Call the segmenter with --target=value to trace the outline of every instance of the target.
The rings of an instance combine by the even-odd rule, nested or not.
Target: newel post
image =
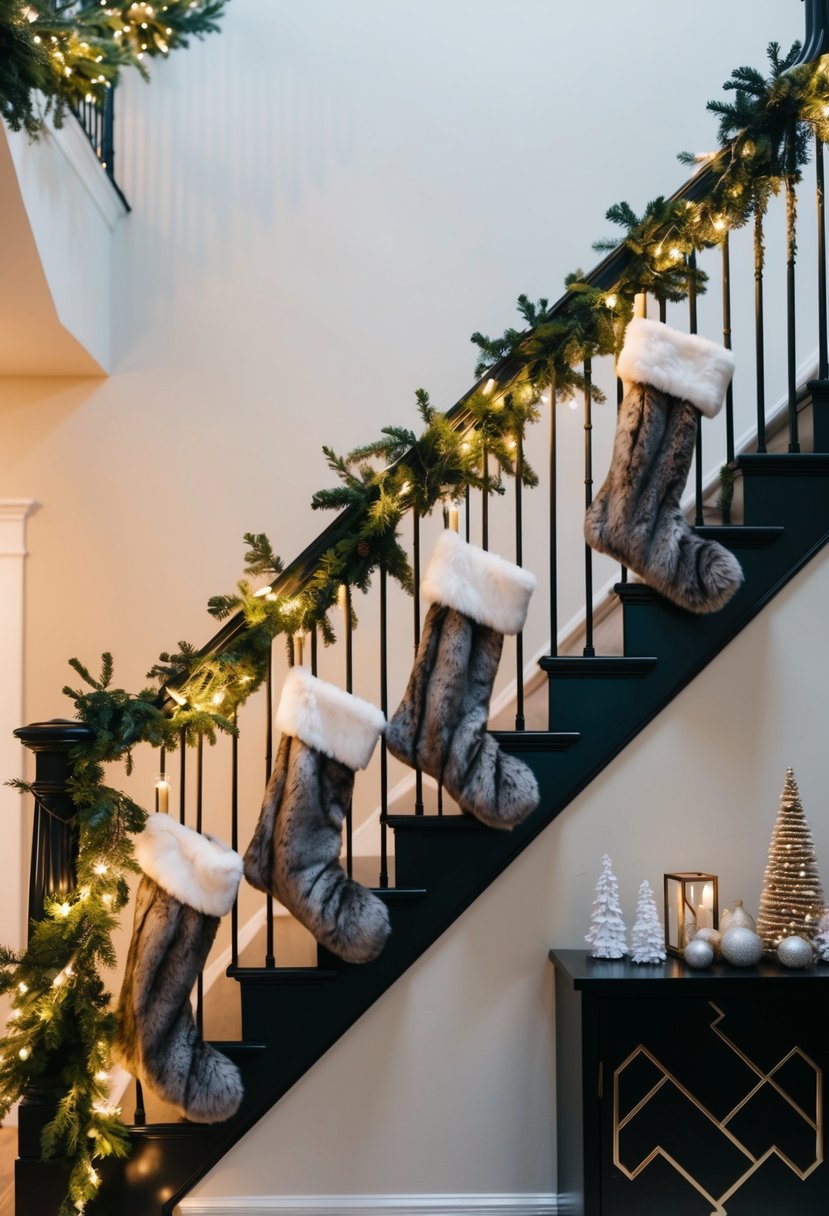
[[[72,775],[71,749],[91,736],[89,728],[76,720],[54,719],[16,729],[13,734],[35,754],[35,777],[33,783],[35,801],[28,906],[29,922],[42,919],[44,899],[50,895],[71,893],[76,884],[77,841],[72,822],[75,812],[68,790],[68,782]]]
[[[77,839],[73,829],[74,806],[69,795],[68,782],[72,775],[71,748],[90,737],[90,729],[77,721],[55,719],[15,729],[14,735],[35,754],[34,798],[35,802],[28,907],[30,937],[32,922],[43,918],[44,899],[51,895],[70,893],[76,886]],[[54,1115],[55,1097],[45,1077],[43,1084],[26,1092],[21,1099],[18,1117],[18,1155],[15,1165],[16,1212],[54,1216],[60,1205],[66,1187],[66,1175],[62,1161],[41,1162],[40,1136],[44,1126]]]

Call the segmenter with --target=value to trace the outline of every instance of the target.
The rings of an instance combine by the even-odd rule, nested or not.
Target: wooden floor
[[[2,1127],[0,1131],[0,1216],[14,1216],[14,1190],[13,1186],[14,1164],[17,1148],[17,1129],[12,1127]]]

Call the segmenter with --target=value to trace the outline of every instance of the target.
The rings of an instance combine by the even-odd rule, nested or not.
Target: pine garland
[[[145,79],[149,79],[146,61],[187,45],[192,36],[202,38],[217,30],[227,0],[169,0],[165,3],[83,3],[79,6],[65,0],[41,11],[38,5],[24,0],[0,0],[0,113],[12,130],[24,130],[34,140],[46,132],[46,118],[50,112],[57,127],[62,125],[67,109],[77,109],[83,101],[102,103],[107,90],[117,83],[123,67],[135,67]]]

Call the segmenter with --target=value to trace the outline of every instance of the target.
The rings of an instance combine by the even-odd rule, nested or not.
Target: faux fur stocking
[[[701,337],[679,333],[656,321],[636,318],[630,322],[617,368],[626,390],[619,414],[611,466],[606,480],[586,514],[584,534],[589,546],[622,562],[665,597],[693,613],[708,613],[720,609],[731,599],[743,581],[742,569],[734,556],[717,542],[700,538],[688,524],[679,506],[695,447],[698,412],[713,418],[719,411],[735,365],[731,352]]]
[[[115,1057],[148,1087],[194,1122],[216,1122],[230,1118],[239,1107],[243,1092],[240,1075],[233,1062],[202,1040],[194,1021],[189,997],[216,935],[219,920],[233,905],[243,870],[240,855],[211,838],[198,833],[163,814],[151,814],[135,845],[136,857],[144,873],[137,891],[133,933],[119,1004]]]
[[[487,730],[489,703],[505,635],[521,631],[536,578],[529,572],[461,540],[455,532],[442,532],[422,582],[422,595],[430,605],[409,683],[402,702],[385,730],[389,751],[399,759],[437,779],[460,806],[490,826],[508,830],[524,819],[540,800],[534,773],[521,760],[503,753]]]
[[[375,706],[320,680],[301,667],[293,667],[285,680],[276,718],[282,736],[255,833],[244,857],[244,875],[254,887],[271,893],[329,950],[351,963],[367,963],[380,953],[390,930],[387,907],[378,897],[345,874],[339,863],[343,820],[351,804],[355,769],[366,768],[384,724],[384,716]]]

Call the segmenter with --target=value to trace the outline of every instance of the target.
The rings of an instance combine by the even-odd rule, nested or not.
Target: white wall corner
[[[24,707],[23,679],[24,604],[25,596],[24,562],[26,555],[26,520],[37,504],[32,499],[0,499],[0,611],[3,617],[0,632],[0,670],[4,671],[0,697],[0,781],[23,775],[24,763],[23,748],[11,732],[22,723]],[[0,822],[2,826],[0,857],[0,918],[5,943],[15,948],[24,945],[25,928],[23,878],[24,867],[23,804],[19,793],[0,783]]]
[[[127,214],[127,207],[108,176],[78,120],[71,114],[67,114],[62,127],[57,128],[50,124],[50,135],[80,182],[109,229],[113,232],[121,218]]]
[[[555,1216],[558,1211],[557,1197],[553,1194],[437,1194],[265,1196],[226,1198],[184,1199],[177,1210],[180,1216],[313,1216],[364,1216],[368,1213],[378,1216]]]

